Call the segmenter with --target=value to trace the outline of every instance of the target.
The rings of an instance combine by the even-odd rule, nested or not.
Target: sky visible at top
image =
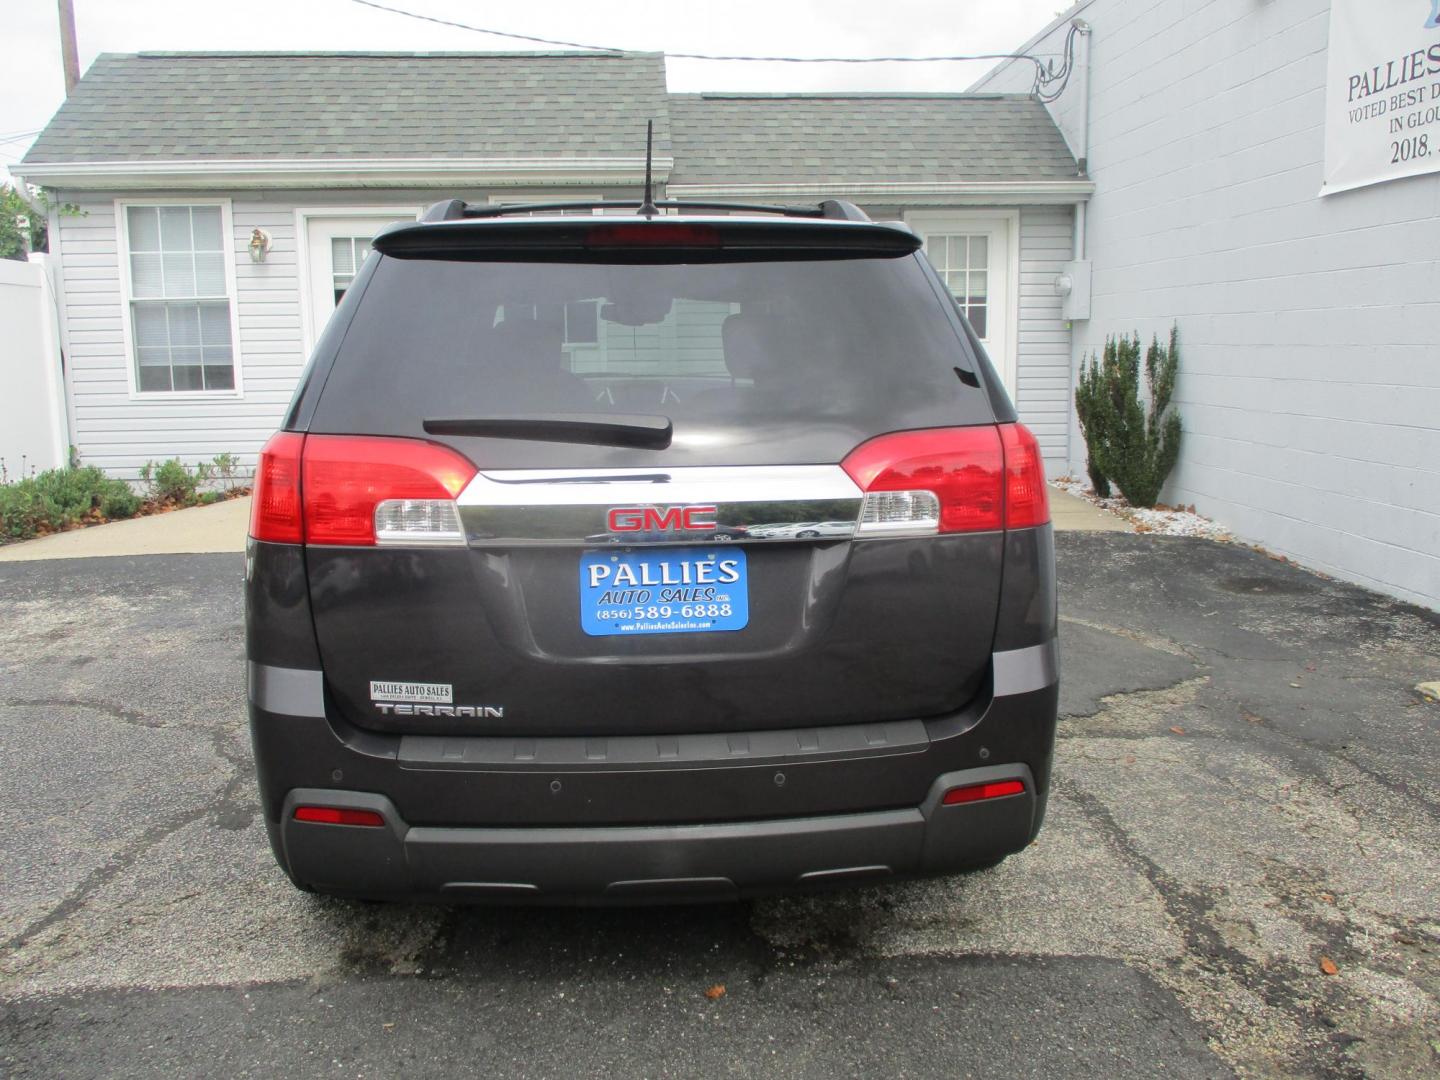
[[[389,6],[516,33],[645,51],[812,56],[930,55],[1005,52],[1018,48],[1068,5],[1062,0],[894,0],[879,4],[837,0],[725,0],[718,2],[631,0],[551,0],[528,4],[490,4],[475,0],[380,0]],[[397,50],[526,51],[545,47],[416,21],[339,0],[74,0],[81,73],[99,53],[156,50],[273,50],[290,51]],[[848,90],[963,91],[993,65],[989,62],[909,64],[773,64],[671,60],[666,63],[670,91],[843,91]],[[3,5],[7,59],[0,67],[0,180],[64,101],[56,0],[9,0]]]

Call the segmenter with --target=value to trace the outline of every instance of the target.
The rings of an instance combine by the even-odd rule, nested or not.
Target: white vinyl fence
[[[24,262],[0,259],[0,459],[11,482],[33,472],[63,466],[68,457],[63,382],[55,301],[44,263],[39,260]]]

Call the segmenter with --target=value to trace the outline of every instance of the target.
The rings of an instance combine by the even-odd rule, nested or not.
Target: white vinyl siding
[[[1071,399],[1071,331],[1061,312],[1062,301],[1054,286],[1073,250],[1073,209],[1068,206],[1029,206],[1021,208],[1016,406],[1021,420],[1032,430],[1041,446],[1048,476],[1055,477],[1069,472]]]

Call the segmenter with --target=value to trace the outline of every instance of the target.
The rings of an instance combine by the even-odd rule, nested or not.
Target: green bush
[[[207,466],[201,465],[193,472],[176,457],[163,462],[148,462],[140,471],[141,478],[147,485],[149,498],[158,503],[171,503],[181,506],[190,506],[196,502],[198,487],[209,478]]]
[[[98,467],[52,469],[0,487],[0,535],[7,539],[28,539],[43,531],[58,531],[79,522],[96,509],[109,518],[131,517],[140,509],[140,500],[124,482],[107,477]]]
[[[238,487],[242,486],[248,478],[240,465],[238,457],[232,453],[222,453],[214,457],[210,465],[214,478],[223,485],[224,491],[228,493]]]
[[[1173,326],[1167,348],[1155,338],[1143,357],[1149,396],[1148,406],[1142,399],[1139,378],[1141,346],[1138,334],[1107,339],[1102,359],[1097,361],[1093,354],[1081,370],[1076,391],[1076,407],[1088,453],[1087,469],[1098,495],[1108,496],[1112,481],[1133,507],[1152,507],[1178,458],[1182,428],[1178,414],[1169,409],[1179,368],[1178,331]]]
[[[100,511],[106,518],[113,519],[129,518],[135,516],[143,505],[143,500],[125,483],[118,481],[111,481],[113,487],[101,496]]]
[[[1098,365],[1094,364],[1092,355],[1089,363],[1082,362],[1075,394],[1076,412],[1087,449],[1086,470],[1094,490],[1100,498],[1108,498],[1112,494],[1109,481],[1104,472],[1101,461],[1105,446],[1106,434],[1104,427],[1111,410],[1105,407],[1108,397],[1107,387]],[[1107,340],[1107,356],[1112,344]]]

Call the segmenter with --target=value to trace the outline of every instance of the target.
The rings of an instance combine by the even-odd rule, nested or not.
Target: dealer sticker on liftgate
[[[723,548],[674,548],[624,551],[600,550],[582,554],[579,570],[581,628],[591,636],[632,635],[740,630],[748,624],[748,589],[745,551],[727,546]]]

